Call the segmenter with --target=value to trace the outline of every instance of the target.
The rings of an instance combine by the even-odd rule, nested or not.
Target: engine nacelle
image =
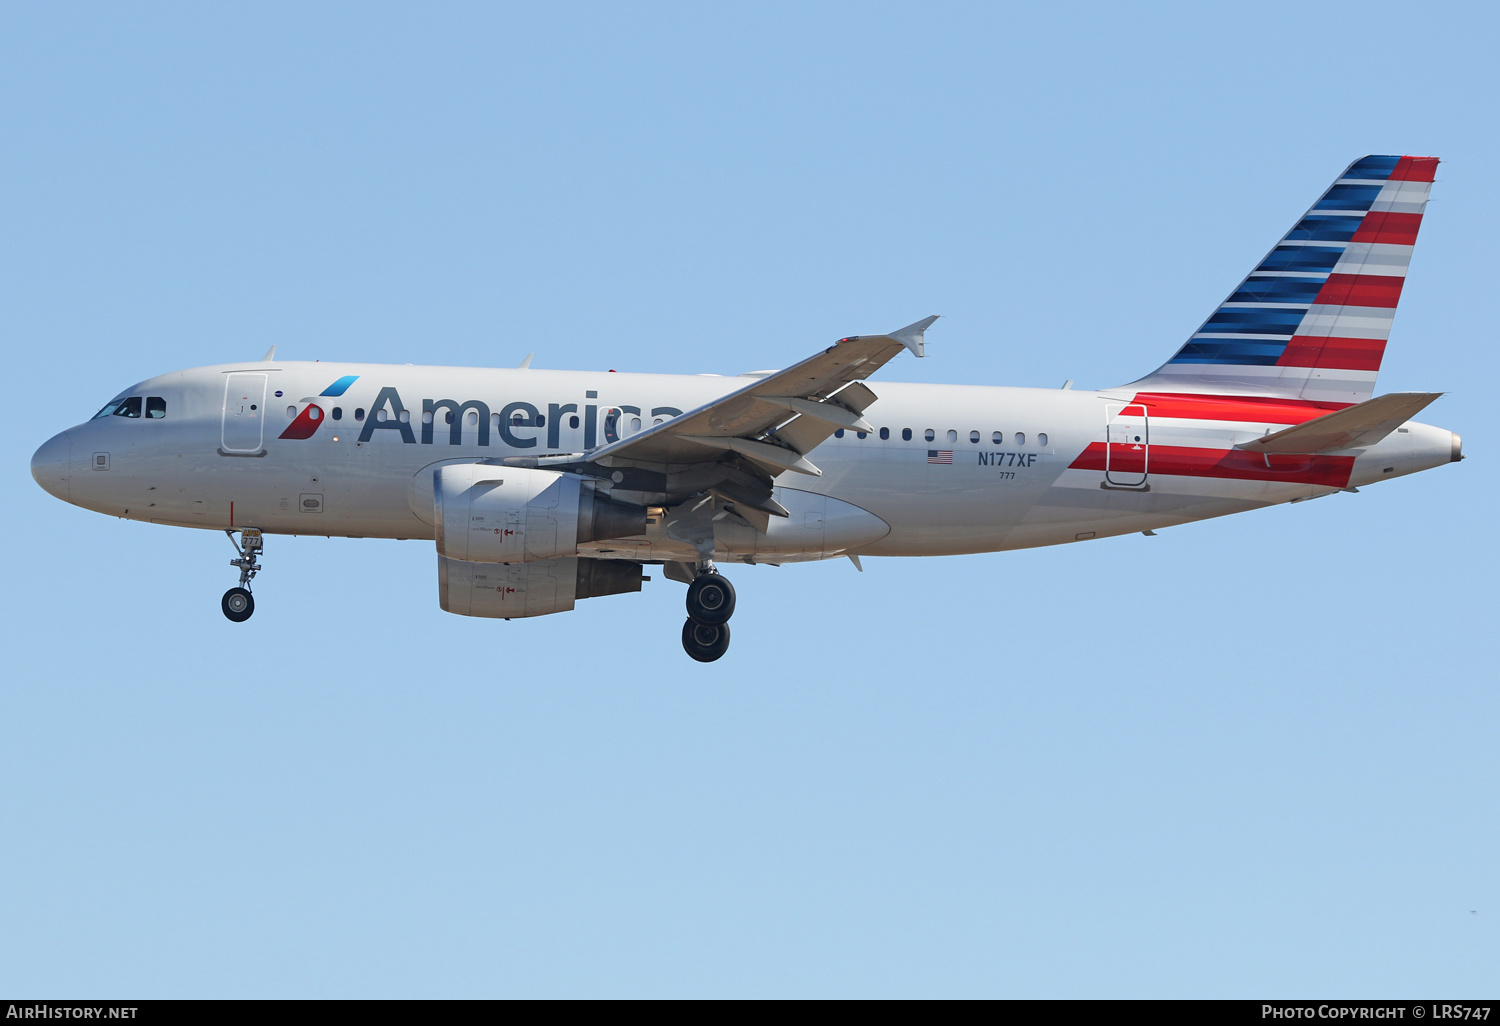
[[[582,558],[567,558],[508,564],[480,563],[439,556],[440,606],[446,611],[461,615],[501,618],[530,617],[571,610],[578,599],[640,591],[643,579],[642,564],[636,562]]]
[[[438,554],[449,559],[483,563],[522,563],[576,555],[580,543],[625,537],[645,533],[647,511],[600,496],[580,476],[543,470],[474,464],[458,464],[440,467],[433,475],[435,537]]]

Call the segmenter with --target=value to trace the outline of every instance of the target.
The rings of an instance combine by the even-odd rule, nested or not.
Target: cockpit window
[[[142,416],[142,399],[138,395],[122,400],[117,408],[113,411],[113,415],[128,418],[137,419]]]
[[[148,419],[162,419],[166,417],[166,402],[163,397],[147,397],[146,404],[146,415]]]
[[[108,403],[95,414],[91,419],[101,419],[112,415],[120,405],[123,400],[119,399],[115,399]]]

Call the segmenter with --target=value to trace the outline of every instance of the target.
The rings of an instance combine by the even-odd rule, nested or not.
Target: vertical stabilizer
[[[1370,399],[1438,162],[1438,158],[1371,154],[1353,163],[1166,364],[1149,376],[1124,387],[1146,392],[1258,395],[1334,403],[1356,403]]]

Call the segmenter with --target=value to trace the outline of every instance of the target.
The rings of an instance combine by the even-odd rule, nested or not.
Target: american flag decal
[[[954,459],[954,453],[950,450],[928,450],[927,459],[927,464],[953,465]]]

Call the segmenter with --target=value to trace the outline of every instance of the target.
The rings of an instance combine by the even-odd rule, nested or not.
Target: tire
[[[226,618],[233,622],[243,622],[249,619],[254,611],[254,602],[252,594],[244,588],[235,587],[226,591],[221,601],[221,607]]]
[[[697,623],[709,626],[726,624],[735,610],[736,594],[732,584],[727,578],[715,573],[705,573],[696,577],[689,586],[686,598],[687,615]]]
[[[684,649],[690,657],[699,662],[712,662],[724,655],[730,643],[730,629],[728,624],[708,625],[689,619],[685,622],[682,634],[682,642]]]

